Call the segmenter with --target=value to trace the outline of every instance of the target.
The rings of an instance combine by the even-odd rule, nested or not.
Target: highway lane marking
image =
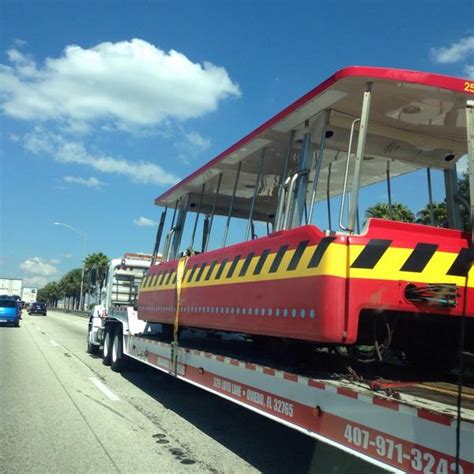
[[[68,317],[64,318],[65,317],[59,317],[56,319],[64,320],[62,321],[66,320],[68,322],[78,325],[82,327],[86,327],[89,323],[89,320],[87,319],[68,319]],[[54,320],[54,315],[53,318]]]
[[[114,401],[120,401],[120,398],[116,395],[104,384],[97,378],[95,377],[90,377],[89,380],[100,390],[111,400]]]

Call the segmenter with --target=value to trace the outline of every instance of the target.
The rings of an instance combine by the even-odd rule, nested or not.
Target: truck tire
[[[100,346],[99,346],[95,344],[91,344],[89,341],[87,344],[87,353],[94,355],[97,355],[99,352]]]
[[[111,369],[116,372],[120,372],[123,370],[125,363],[125,359],[123,353],[123,339],[121,331],[119,329],[114,332],[112,340],[111,353]]]
[[[110,326],[106,326],[105,331],[103,347],[103,364],[107,366],[111,366],[111,357],[112,343],[114,334],[113,327],[109,325]]]

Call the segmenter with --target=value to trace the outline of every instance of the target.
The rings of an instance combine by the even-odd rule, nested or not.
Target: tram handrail
[[[349,139],[348,149],[346,159],[346,164],[342,191],[341,196],[341,200],[339,214],[339,226],[342,230],[350,232],[354,229],[347,228],[343,223],[343,215],[345,204],[345,200],[347,189],[347,183],[349,171],[350,158],[352,147],[353,138],[355,129],[355,125],[361,121],[359,117],[352,122]]]
[[[290,178],[290,179],[287,202],[286,206],[284,219],[282,229],[283,230],[287,229],[289,218],[291,211],[291,206],[293,198],[293,194],[295,183],[300,174],[296,173]]]
[[[287,190],[288,185],[291,179],[291,177],[287,177],[283,186],[279,201],[278,207],[278,211],[275,220],[275,230],[281,230],[280,222],[282,219],[282,215],[285,211],[284,204],[286,196]]]
[[[175,228],[172,228],[167,234],[163,251],[163,261],[167,261],[169,256],[170,244],[172,235],[175,233]]]

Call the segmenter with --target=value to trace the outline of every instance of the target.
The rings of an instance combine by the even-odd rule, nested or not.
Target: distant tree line
[[[51,282],[42,288],[38,290],[37,300],[46,303],[51,307],[57,307],[59,302],[62,301],[66,309],[75,310],[79,310],[82,268],[76,268],[68,272],[57,282]],[[103,252],[97,252],[87,256],[84,262],[85,267],[83,284],[84,302],[89,301],[91,295],[98,295],[99,303],[108,268],[109,259]]]

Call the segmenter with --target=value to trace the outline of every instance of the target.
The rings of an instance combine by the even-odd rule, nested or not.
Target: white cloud
[[[63,181],[70,183],[74,183],[86,186],[86,187],[95,188],[97,189],[102,187],[105,183],[94,177],[89,177],[91,178],[85,179],[80,177],[72,176],[65,176]]]
[[[46,286],[47,283],[54,280],[54,278],[52,279],[47,277],[37,276],[31,276],[23,279],[23,282],[25,286],[30,287],[42,288],[42,287]]]
[[[472,79],[474,80],[474,64],[472,65],[466,65],[464,69],[466,74],[467,78]]]
[[[26,273],[31,275],[45,277],[49,277],[56,274],[58,270],[56,267],[47,261],[38,257],[30,257],[20,264],[20,268]]]
[[[89,49],[74,45],[67,46],[60,57],[47,59],[40,66],[32,59],[17,49],[10,49],[7,53],[11,65],[0,65],[0,104],[7,115],[20,119],[44,121],[49,120],[59,121],[69,127],[87,131],[89,125],[100,120],[106,126],[123,130],[161,125],[171,118],[180,121],[201,116],[217,109],[218,102],[228,97],[240,95],[239,86],[231,80],[225,68],[208,63],[194,63],[183,54],[174,50],[166,52],[143,40],[133,39],[129,41],[101,43]]]
[[[27,43],[26,41],[20,38],[18,38],[14,40],[14,44],[19,47],[22,47],[26,45]]]
[[[185,134],[185,137],[189,144],[194,147],[201,151],[208,149],[211,143],[209,139],[202,136],[197,132],[189,132]]]
[[[447,47],[431,48],[430,52],[434,60],[439,63],[454,63],[463,60],[470,55],[474,53],[474,36],[470,36],[463,38]]]
[[[156,222],[148,218],[144,217],[139,217],[138,219],[134,219],[133,222],[135,225],[140,226],[145,226],[147,227],[156,225]]]
[[[125,176],[136,182],[148,184],[172,185],[179,181],[179,178],[172,174],[167,172],[160,166],[154,163],[143,161],[130,161],[120,158],[115,158],[109,155],[93,154],[87,151],[82,142],[66,140],[62,135],[52,133],[37,125],[32,132],[25,135],[25,147],[34,154],[51,156],[55,161],[63,163],[73,163],[88,166],[98,171],[105,173],[117,174]]]
[[[195,131],[187,132],[181,127],[179,127],[179,131],[181,136],[182,136],[182,140],[177,140],[174,145],[178,153],[177,157],[187,165],[191,164],[191,158],[193,158],[205,151],[211,146],[211,142],[209,138],[204,137],[199,133]]]

